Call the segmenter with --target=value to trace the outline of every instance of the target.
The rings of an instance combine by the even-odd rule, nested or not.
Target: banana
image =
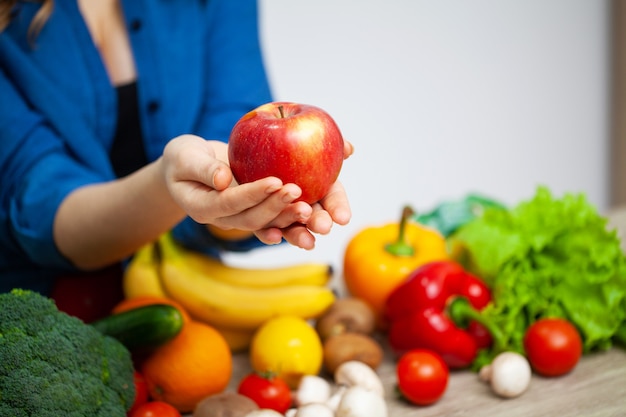
[[[188,250],[178,246],[177,250],[184,259],[189,268],[194,269],[210,277],[215,280],[236,286],[255,288],[270,288],[291,285],[313,285],[324,286],[328,284],[333,275],[332,267],[328,264],[312,262],[295,264],[274,268],[248,268],[229,266],[219,260],[195,251]],[[170,245],[177,245],[172,239],[164,238],[160,243],[163,249],[173,249]]]
[[[150,243],[139,249],[131,260],[123,275],[123,291],[126,298],[133,298],[139,296],[152,296],[167,297],[161,282],[159,267],[159,263],[155,249],[156,243]]]
[[[324,286],[328,284],[333,273],[332,268],[328,265],[321,263],[304,263],[272,268],[246,268],[229,266],[218,260],[195,252],[190,251],[184,256],[190,267],[206,272],[214,279],[231,285],[254,288],[269,288],[290,285],[311,285]]]
[[[265,288],[253,288],[232,285],[215,279],[210,275],[210,271],[201,271],[189,266],[186,255],[182,254],[175,243],[168,241],[172,237],[168,233],[161,238],[162,245],[161,274],[163,287],[168,295],[182,305],[193,317],[219,327],[254,330],[270,318],[278,315],[289,314],[308,319],[318,317],[334,302],[335,297],[330,288],[317,285],[293,285]]]

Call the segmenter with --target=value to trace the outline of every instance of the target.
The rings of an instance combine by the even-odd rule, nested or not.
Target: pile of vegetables
[[[133,365],[129,351],[118,341],[101,333],[80,320],[59,311],[51,300],[34,292],[14,289],[11,293],[0,294],[0,416],[21,417],[35,416],[102,417],[125,417],[134,400]]]
[[[532,372],[549,377],[564,375],[573,370],[582,354],[610,348],[614,343],[626,344],[626,260],[616,231],[608,228],[608,220],[600,215],[583,194],[566,194],[558,199],[545,187],[538,187],[533,197],[511,208],[485,197],[472,195],[459,202],[445,202],[429,213],[411,215],[412,224],[438,231],[447,246],[447,257],[414,264],[412,269],[385,287],[383,309],[362,294],[361,288],[380,288],[386,276],[370,265],[361,275],[353,274],[348,261],[344,277],[349,293],[374,305],[383,318],[381,327],[397,357],[396,369],[399,392],[408,400],[421,406],[436,402],[445,390],[450,370],[468,368],[479,371],[480,379],[489,383],[496,394],[508,398],[518,396],[526,390]],[[386,265],[405,262],[417,252],[408,253],[395,251],[385,258]],[[396,241],[387,236],[379,247],[405,247],[410,241],[401,233]],[[421,251],[429,251],[428,242],[410,242]],[[371,249],[370,258],[361,250],[358,259],[374,259],[377,252]],[[345,260],[352,261],[352,240],[347,248]],[[398,230],[408,227],[408,220],[404,217]]]
[[[533,372],[548,377],[564,375],[575,367],[583,353],[609,348],[616,340],[626,341],[626,262],[616,232],[607,229],[607,222],[582,195],[567,194],[557,199],[544,187],[540,187],[533,198],[512,208],[474,194],[460,203],[446,203],[431,213],[418,215],[405,206],[400,222],[364,229],[349,242],[344,258],[344,280],[350,296],[339,299],[314,323],[324,350],[323,366],[332,383],[318,375],[305,375],[293,392],[277,375],[252,373],[243,377],[236,392],[225,392],[205,398],[195,409],[193,416],[221,416],[228,412],[247,417],[291,416],[383,416],[387,413],[383,387],[376,371],[384,356],[375,336],[384,335],[397,355],[396,374],[397,392],[410,403],[426,406],[439,400],[446,391],[452,370],[471,368],[478,371],[477,378],[489,383],[494,393],[503,398],[517,397],[528,389]]]
[[[448,239],[453,257],[467,269],[483,279],[492,290],[493,301],[480,313],[499,328],[503,337],[501,349],[524,353],[523,339],[526,331],[531,324],[544,317],[562,318],[572,323],[582,335],[584,352],[609,348],[615,339],[623,337],[626,320],[626,261],[616,231],[608,230],[607,222],[587,200],[584,195],[567,194],[558,200],[546,187],[539,187],[534,197],[511,209],[489,208],[479,217],[460,227]],[[474,366],[479,367],[492,359],[497,352],[484,352]]]

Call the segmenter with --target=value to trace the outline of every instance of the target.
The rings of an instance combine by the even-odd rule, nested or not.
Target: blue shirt
[[[45,293],[49,289],[54,275],[73,268],[57,249],[53,241],[52,227],[55,213],[62,200],[73,190],[84,185],[115,179],[108,153],[115,133],[117,112],[116,93],[78,8],[76,0],[56,0],[52,14],[36,37],[29,37],[29,25],[41,4],[21,0],[15,7],[13,20],[0,36],[0,292],[15,287],[32,288]],[[137,71],[139,112],[145,149],[149,160],[157,159],[168,141],[181,134],[191,133],[210,139],[226,140],[234,123],[249,110],[272,99],[263,64],[258,35],[257,6],[254,0],[121,0]],[[230,245],[212,238],[203,226],[187,218],[173,230],[176,238],[190,246],[210,250],[246,250],[260,243],[253,240]]]

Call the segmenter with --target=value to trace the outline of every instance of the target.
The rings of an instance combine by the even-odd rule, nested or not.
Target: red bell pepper
[[[415,348],[429,349],[440,354],[450,368],[463,368],[469,366],[475,358],[479,349],[489,347],[492,342],[492,329],[487,330],[484,326],[489,324],[476,322],[480,319],[478,312],[491,301],[491,292],[482,280],[466,271],[458,264],[452,261],[438,261],[426,264],[413,271],[402,284],[395,289],[386,300],[385,316],[389,323],[388,335],[390,346],[399,354]]]

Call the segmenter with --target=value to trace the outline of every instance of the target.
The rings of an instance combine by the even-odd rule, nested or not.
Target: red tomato
[[[442,357],[438,354],[432,351],[424,349],[416,349],[403,354],[398,361],[396,368],[398,387],[403,396],[412,403],[419,405],[428,405],[434,403],[439,400],[446,390],[449,378],[449,370]]]
[[[127,416],[132,416],[133,412],[140,406],[147,402],[148,402],[148,390],[147,383],[142,375],[138,371],[134,371],[134,383],[136,395],[135,394],[135,399],[131,408],[127,413]]]
[[[129,417],[182,417],[179,411],[171,405],[167,403],[160,401],[150,401],[152,402],[147,402],[138,407]]]
[[[270,375],[267,376],[254,372],[249,374],[242,379],[238,388],[238,393],[251,399],[261,408],[271,409],[283,414],[289,409],[292,403],[291,391],[286,382],[276,376]]]
[[[527,330],[524,339],[524,348],[528,359],[533,369],[538,373],[544,376],[559,376],[567,373],[575,367],[582,354],[582,340],[576,328],[568,320],[557,318],[544,318],[533,323]]]

